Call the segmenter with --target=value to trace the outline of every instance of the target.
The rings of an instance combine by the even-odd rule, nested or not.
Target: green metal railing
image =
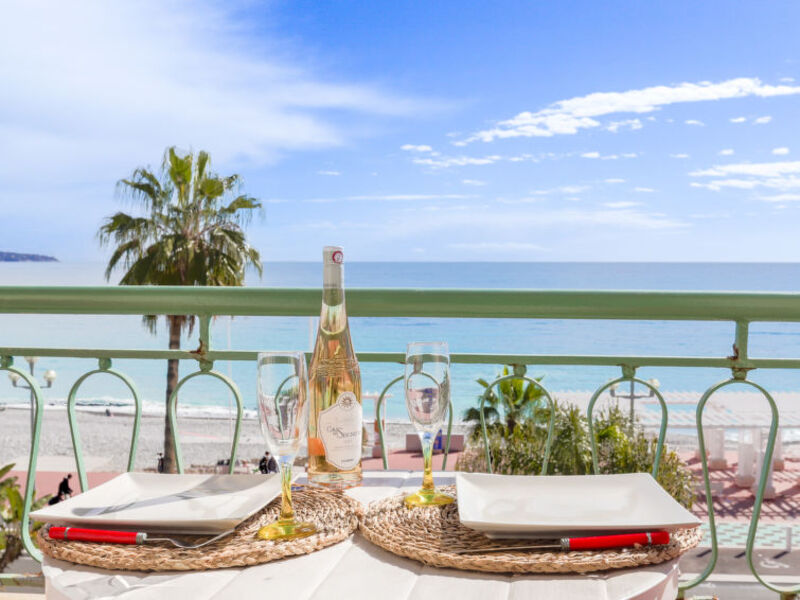
[[[708,566],[698,577],[681,585],[680,595],[708,578],[715,568],[718,545],[701,416],[709,398],[720,389],[729,385],[750,386],[764,395],[770,407],[772,418],[763,464],[771,464],[779,422],[778,408],[768,392],[746,378],[753,369],[800,369],[800,358],[754,358],[747,353],[750,322],[800,322],[800,293],[751,293],[568,291],[416,289],[348,289],[348,313],[355,317],[408,317],[726,321],[736,324],[732,355],[718,357],[519,354],[451,354],[451,364],[515,365],[514,377],[524,376],[526,366],[567,365],[620,367],[622,376],[615,382],[632,381],[655,389],[635,376],[639,367],[725,368],[731,371],[731,377],[708,388],[698,404],[696,417],[709,515],[712,551]],[[68,413],[82,490],[87,484],[73,406],[80,384],[91,375],[106,373],[121,379],[131,391],[136,406],[128,468],[134,464],[141,407],[135,385],[125,374],[111,368],[114,359],[173,359],[196,362],[198,370],[181,379],[168,404],[168,414],[173,426],[178,467],[182,469],[177,427],[177,391],[189,379],[204,375],[220,379],[229,389],[237,402],[237,425],[233,437],[230,468],[234,468],[242,410],[241,395],[235,382],[214,370],[214,362],[225,360],[256,362],[258,351],[218,350],[212,347],[208,325],[212,316],[314,316],[319,312],[320,292],[315,289],[159,287],[0,287],[0,314],[135,315],[196,315],[200,320],[199,346],[196,350],[88,349],[40,347],[0,347],[0,369],[16,373],[31,386],[35,414],[25,500],[23,545],[34,558],[42,557],[27,533],[40,434],[43,400],[41,390],[33,379],[13,365],[13,357],[26,356],[91,358],[99,361],[99,368],[82,375],[70,390]],[[751,571],[761,584],[787,598],[800,591],[800,585],[780,589],[761,578],[752,558],[769,468],[762,468],[747,540],[746,554]],[[404,353],[359,352],[360,362],[397,363],[399,372]],[[663,411],[653,475],[657,474],[668,419],[667,406],[658,390],[654,390]],[[594,403],[614,382],[603,383],[592,396],[587,415],[592,436],[593,462],[597,469],[596,446],[592,424]],[[553,397],[535,380],[525,377],[528,382],[539,387],[550,404]],[[403,378],[399,377],[386,386],[379,400],[378,412],[390,387]],[[484,403],[491,388],[504,381],[499,377],[487,387]],[[379,411],[376,415],[383,438],[383,425]],[[547,473],[547,461],[545,457],[542,473]]]

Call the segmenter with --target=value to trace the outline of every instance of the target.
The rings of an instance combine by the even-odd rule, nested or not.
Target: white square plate
[[[227,475],[187,474],[124,473],[105,483],[64,501],[31,513],[31,519],[54,524],[113,529],[132,529],[150,532],[198,533],[215,533],[230,530],[273,500],[280,492],[280,474],[231,474]]]
[[[456,480],[460,519],[464,526],[480,531],[491,537],[551,538],[586,533],[664,530],[669,531],[700,526],[700,520],[680,505],[648,473],[572,476],[514,476],[471,473],[456,473]]]

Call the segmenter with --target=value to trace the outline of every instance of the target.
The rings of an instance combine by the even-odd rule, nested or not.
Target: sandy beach
[[[78,424],[87,471],[118,472],[126,469],[130,444],[133,419],[128,415],[78,412]],[[195,417],[179,418],[179,430],[185,464],[189,468],[215,465],[218,461],[229,457],[234,427],[234,422],[228,419]],[[39,453],[40,459],[39,470],[68,470],[73,456],[73,449],[66,412],[63,407],[47,406],[44,412]],[[17,470],[26,468],[30,442],[30,411],[8,407],[1,413],[2,435],[0,442],[0,465],[17,462]],[[159,415],[147,415],[142,417],[135,463],[135,470],[155,469],[158,454],[163,448],[164,417]],[[243,419],[239,445],[238,459],[257,460],[264,452],[265,446],[258,421],[254,419]],[[415,431],[409,422],[386,422],[388,450],[402,450],[405,445],[405,435]],[[696,434],[685,430],[669,430],[667,437],[668,446],[681,451],[695,451],[697,444]],[[800,443],[784,444],[784,453],[788,456],[800,456]],[[468,427],[461,423],[454,423],[453,433],[465,433]],[[365,420],[365,426],[372,442],[373,420]],[[729,441],[725,444],[731,451],[736,447]]]
[[[87,469],[93,471],[124,471],[127,465],[133,420],[131,416],[109,416],[78,412],[78,423],[83,450],[87,463]],[[194,418],[179,419],[179,430],[184,460],[187,465],[215,465],[219,459],[229,458],[234,422],[224,419]],[[25,410],[9,408],[2,412],[2,438],[0,442],[0,465],[25,458],[25,463],[16,465],[18,469],[25,469],[30,442],[30,412]],[[47,408],[44,413],[39,454],[43,457],[73,457],[73,451],[66,411],[60,408]],[[163,447],[164,416],[142,416],[135,466],[137,470],[156,468],[157,455]],[[243,419],[239,445],[238,458],[255,460],[263,454],[265,446],[259,424],[255,419]],[[389,449],[399,449],[404,447],[406,433],[415,431],[409,423],[390,423],[386,424]],[[373,420],[365,421],[367,432],[373,432]],[[454,431],[463,432],[464,426],[454,426]]]

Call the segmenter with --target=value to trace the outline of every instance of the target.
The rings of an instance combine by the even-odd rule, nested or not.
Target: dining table
[[[119,599],[178,600],[185,598],[195,600],[279,598],[285,600],[422,600],[453,598],[460,600],[521,599],[594,600],[672,600],[677,597],[679,572],[677,559],[654,565],[585,574],[497,574],[430,567],[416,561],[398,556],[372,544],[357,532],[344,541],[312,553],[254,566],[198,571],[149,572],[113,571],[65,562],[45,556],[42,566],[47,598],[51,600]],[[347,490],[346,494],[365,504],[402,492],[415,492],[423,482],[421,471],[364,471],[363,485]],[[437,485],[455,484],[453,472],[434,472]],[[304,476],[299,476],[298,483],[304,483]]]

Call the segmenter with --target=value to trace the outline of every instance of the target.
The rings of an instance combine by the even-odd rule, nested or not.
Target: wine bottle
[[[320,321],[310,368],[310,411],[308,429],[308,483],[335,489],[343,489],[359,485],[361,481],[362,425],[361,382],[359,366],[353,349],[346,311],[343,280],[343,253],[341,247],[324,247],[323,252],[323,294]]]

